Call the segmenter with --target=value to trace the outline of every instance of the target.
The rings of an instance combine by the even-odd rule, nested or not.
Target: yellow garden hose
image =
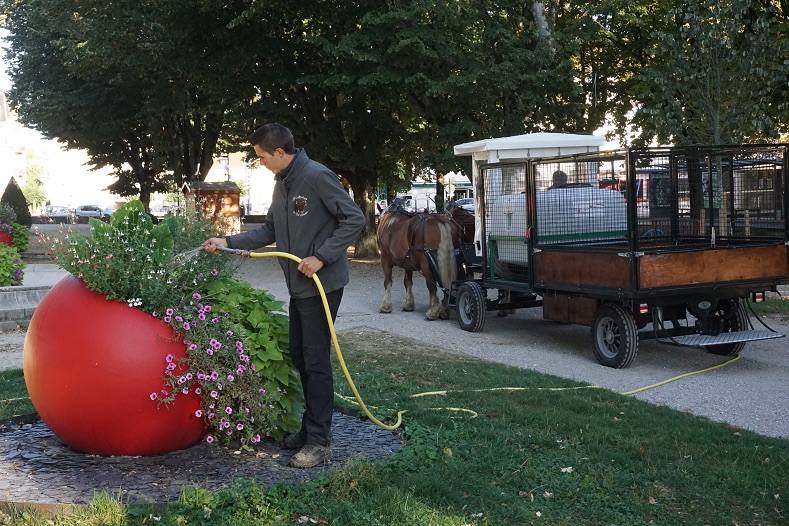
[[[714,370],[733,363],[740,359],[739,354],[731,359],[720,364],[703,369],[687,373],[682,374],[672,378],[633,390],[619,393],[621,395],[632,395],[667,384],[680,379]],[[474,392],[509,391],[509,392],[533,390],[536,391],[566,391],[586,389],[606,389],[602,386],[596,385],[568,387],[563,388],[559,387],[499,387],[470,390]],[[444,390],[439,391],[425,392],[412,395],[412,398],[428,396],[440,396],[447,395],[450,391]]]
[[[394,424],[390,425],[385,424],[373,416],[367,408],[352,379],[345,363],[336,334],[329,305],[321,281],[315,272],[312,277],[319,291],[327,318],[332,340],[338,361],[345,377],[352,391],[357,402],[367,417],[373,422],[384,429],[392,431],[400,427],[402,423],[402,416],[405,411],[399,411],[397,414],[397,420]],[[222,247],[216,247],[220,250],[244,257],[282,257],[293,260],[297,263],[301,263],[301,258],[289,253],[283,252],[272,252],[254,253],[247,250],[233,249]]]

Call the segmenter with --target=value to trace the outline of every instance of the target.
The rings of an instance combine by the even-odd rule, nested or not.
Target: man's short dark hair
[[[275,123],[271,123],[262,126],[251,135],[249,139],[249,143],[254,146],[258,146],[265,151],[272,154],[277,148],[281,148],[286,154],[295,154],[294,139],[292,133],[287,127]]]

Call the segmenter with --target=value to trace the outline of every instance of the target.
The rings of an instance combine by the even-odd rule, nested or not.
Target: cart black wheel
[[[591,332],[595,355],[600,364],[614,368],[624,368],[630,365],[636,356],[639,343],[635,321],[633,315],[617,304],[606,303],[599,308],[593,322]]]
[[[474,281],[469,281],[461,284],[458,289],[456,301],[459,326],[464,330],[471,332],[478,332],[482,330],[485,322],[487,310],[486,295],[484,290],[480,284]]]
[[[716,310],[710,314],[713,323],[723,321],[723,333],[740,331],[748,329],[748,316],[742,304],[736,299],[719,300]],[[747,342],[736,342],[724,344],[707,346],[704,348],[710,353],[723,356],[733,356],[739,353],[745,346]]]

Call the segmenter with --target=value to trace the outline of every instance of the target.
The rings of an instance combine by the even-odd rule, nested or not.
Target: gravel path
[[[490,312],[482,332],[471,333],[460,330],[454,312],[448,320],[428,322],[424,318],[427,302],[427,293],[423,278],[415,277],[416,311],[408,313],[398,310],[404,299],[401,270],[396,270],[393,291],[394,312],[390,314],[378,313],[383,291],[382,271],[377,261],[352,261],[351,283],[346,289],[336,324],[337,331],[371,328],[428,343],[451,352],[537,371],[602,386],[617,392],[629,391],[724,363],[728,358],[713,355],[697,349],[673,347],[642,340],[638,356],[629,368],[617,370],[600,366],[594,357],[587,327],[559,324],[543,320],[541,309],[525,309],[503,319]],[[748,343],[738,361],[718,369],[678,380],[634,395],[638,398],[751,430],[767,436],[789,438],[789,341],[782,339]],[[239,275],[256,287],[266,289],[282,300],[288,299],[281,271],[274,257],[245,259]],[[0,368],[20,367],[24,332],[0,333]],[[774,329],[789,335],[789,323],[769,322]]]

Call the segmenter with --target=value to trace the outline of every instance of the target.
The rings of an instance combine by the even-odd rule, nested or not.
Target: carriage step
[[[773,339],[785,337],[781,333],[766,331],[749,330],[724,333],[719,335],[699,335],[699,334],[680,336],[675,336],[669,339],[658,338],[658,342],[693,347],[709,346],[743,342]]]

